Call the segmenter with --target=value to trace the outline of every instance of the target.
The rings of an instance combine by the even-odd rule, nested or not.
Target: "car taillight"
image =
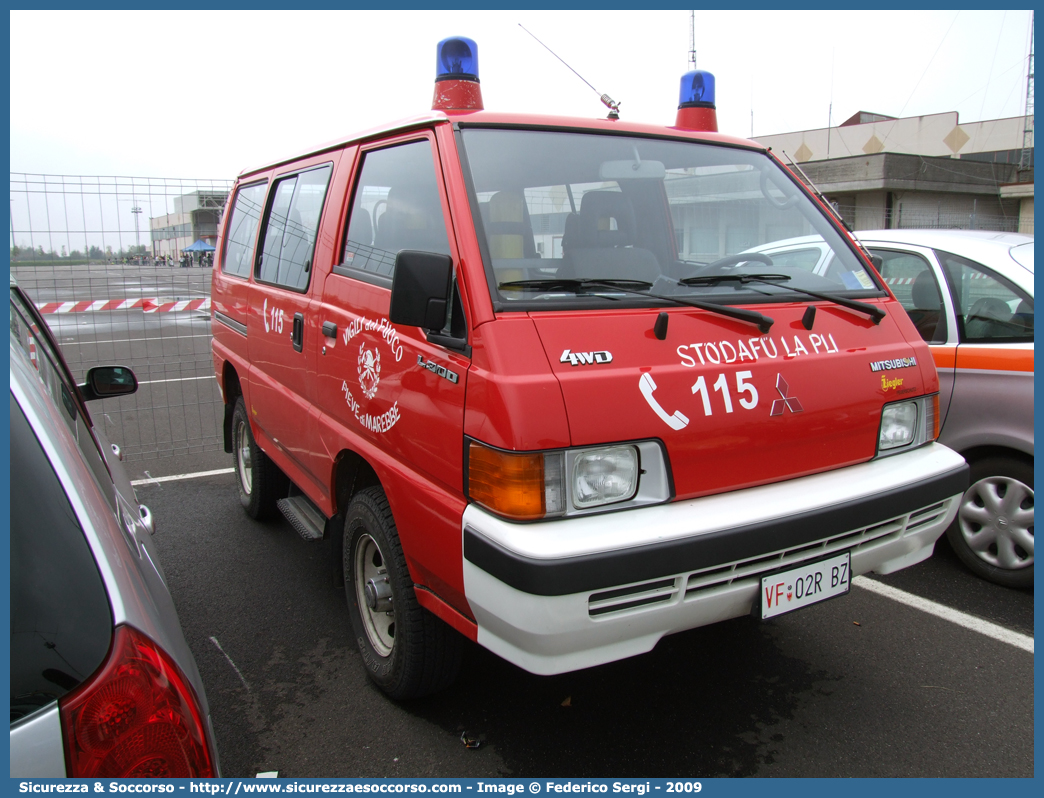
[[[147,778],[211,777],[215,775],[207,731],[196,694],[178,667],[160,647],[142,633],[130,627],[120,626],[115,631],[112,648],[106,661],[94,676],[59,702],[65,743],[68,776],[82,778],[107,777]]]

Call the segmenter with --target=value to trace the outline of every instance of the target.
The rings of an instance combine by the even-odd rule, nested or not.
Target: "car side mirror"
[[[452,261],[451,256],[429,252],[402,250],[396,256],[392,285],[389,318],[392,323],[418,327],[428,330],[441,330],[445,324],[451,289],[452,271]]]
[[[128,395],[135,393],[138,387],[138,383],[132,370],[123,366],[101,366],[92,368],[87,372],[85,384],[78,386],[84,401]]]
[[[871,263],[879,273],[883,264],[883,258],[879,255],[874,254],[870,256]]]

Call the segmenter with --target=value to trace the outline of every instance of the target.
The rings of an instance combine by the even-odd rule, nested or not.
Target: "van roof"
[[[240,172],[239,179],[314,155],[412,129],[451,123],[466,125],[510,126],[594,132],[628,133],[641,136],[672,137],[766,151],[764,146],[752,141],[719,133],[695,131],[669,126],[595,118],[506,113],[487,111],[468,111],[457,113],[447,113],[443,111],[431,111],[359,132]]]

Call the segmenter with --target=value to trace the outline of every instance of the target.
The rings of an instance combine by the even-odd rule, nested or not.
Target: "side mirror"
[[[85,384],[78,386],[84,401],[128,395],[135,393],[138,387],[138,383],[132,370],[122,366],[98,366],[87,371]]]
[[[880,272],[883,264],[883,258],[879,255],[871,255],[870,258],[871,262],[877,271]]]
[[[390,302],[389,318],[392,323],[418,327],[428,330],[441,330],[445,324],[451,289],[452,271],[452,258],[447,255],[419,251],[403,250],[396,255]]]

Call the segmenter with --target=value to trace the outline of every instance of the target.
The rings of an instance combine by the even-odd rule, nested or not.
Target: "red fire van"
[[[964,459],[938,443],[938,381],[927,346],[862,251],[826,207],[761,145],[716,133],[713,75],[696,71],[683,76],[677,124],[667,128],[608,119],[526,116],[482,111],[475,42],[457,37],[439,43],[433,112],[242,172],[225,212],[213,281],[213,359],[225,402],[225,449],[233,454],[241,503],[255,519],[281,510],[305,539],[336,539],[354,635],[371,678],[392,697],[434,692],[454,678],[462,634],[530,672],[553,675],[647,652],[665,635],[749,613],[767,618],[848,592],[852,575],[891,572],[924,560],[954,516],[968,478]],[[832,252],[829,268],[817,270],[800,258],[765,255],[768,244],[809,235]]]

